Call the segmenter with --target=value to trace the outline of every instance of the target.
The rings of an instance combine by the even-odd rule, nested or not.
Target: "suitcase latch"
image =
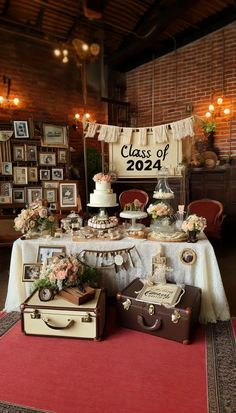
[[[122,303],[122,304],[125,310],[129,310],[130,307],[132,303],[130,299],[125,299],[127,300]]]
[[[171,316],[171,321],[174,323],[178,323],[178,322],[181,317],[180,313],[176,310],[174,310],[174,312]]]
[[[92,322],[92,318],[90,314],[91,313],[87,313],[84,317],[81,318],[82,322],[87,323]]]
[[[155,311],[155,306],[152,304],[151,303],[148,307],[148,311],[149,315],[154,315]]]
[[[33,313],[30,314],[31,319],[40,319],[41,318],[41,314],[40,314],[39,310],[35,309],[33,312]]]

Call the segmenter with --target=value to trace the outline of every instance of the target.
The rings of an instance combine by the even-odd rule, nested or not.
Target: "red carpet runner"
[[[101,342],[71,339],[58,339],[26,336],[22,334],[19,322],[0,338],[0,400],[37,409],[47,410],[58,413],[190,413],[207,413],[206,373],[204,328],[200,327],[195,333],[193,344],[186,346],[173,341],[161,339],[145,334],[125,329],[114,327]],[[27,409],[19,411],[27,412],[32,410]]]

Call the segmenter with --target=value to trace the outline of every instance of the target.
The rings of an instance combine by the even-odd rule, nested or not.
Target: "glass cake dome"
[[[153,198],[163,200],[173,199],[174,197],[174,193],[171,189],[168,183],[168,169],[166,168],[162,168],[160,173],[158,175],[158,181],[154,191]]]

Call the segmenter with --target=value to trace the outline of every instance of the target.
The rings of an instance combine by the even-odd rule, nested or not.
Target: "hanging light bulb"
[[[62,60],[63,63],[68,63],[69,60],[67,56],[64,56]]]
[[[223,101],[223,98],[221,97],[220,96],[217,100],[217,104],[220,105],[222,105]]]
[[[227,115],[231,114],[230,113],[230,109],[229,108],[225,108],[224,110],[224,114]]]
[[[81,45],[83,51],[88,51],[89,47],[87,43],[83,43],[82,46]]]
[[[62,53],[64,56],[68,56],[68,52],[69,53],[67,49],[63,49]]]
[[[84,115],[86,119],[89,119],[91,115],[89,113],[85,113],[85,115]]]
[[[1,105],[4,101],[4,97],[2,96],[0,96],[0,103]]]
[[[61,53],[60,49],[56,48],[55,50],[54,48],[54,54],[57,58],[58,57],[62,54]]]
[[[209,112],[206,112],[205,115],[206,118],[209,118],[213,115]]]
[[[214,112],[215,108],[213,104],[210,104],[208,108],[210,112]]]
[[[80,119],[80,115],[81,114],[77,113],[74,115],[74,119],[79,120]]]
[[[16,106],[20,103],[20,100],[17,98],[15,98],[14,97],[13,102]]]

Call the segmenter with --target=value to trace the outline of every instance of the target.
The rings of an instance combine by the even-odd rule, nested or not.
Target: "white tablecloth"
[[[38,246],[65,246],[67,254],[78,253],[84,250],[103,251],[115,251],[124,249],[128,250],[133,247],[131,257],[131,264],[128,270],[116,265],[116,272],[103,271],[102,283],[111,294],[124,288],[136,277],[144,278],[151,275],[152,271],[152,257],[160,251],[167,257],[167,265],[173,268],[172,272],[168,273],[168,280],[200,287],[202,291],[202,299],[200,316],[199,321],[202,323],[228,320],[230,316],[228,304],[223,285],[217,261],[213,247],[207,239],[201,239],[197,243],[191,244],[183,242],[160,242],[145,240],[138,240],[127,238],[117,241],[92,241],[74,242],[67,238],[55,239],[49,240],[41,238],[33,240],[16,240],[13,245],[10,265],[10,269],[8,289],[5,307],[5,312],[18,311],[21,303],[28,297],[32,290],[32,282],[22,282],[22,276],[23,264],[37,262]],[[192,265],[184,264],[180,259],[181,252],[186,248],[190,248],[194,250],[197,256],[196,261]]]

